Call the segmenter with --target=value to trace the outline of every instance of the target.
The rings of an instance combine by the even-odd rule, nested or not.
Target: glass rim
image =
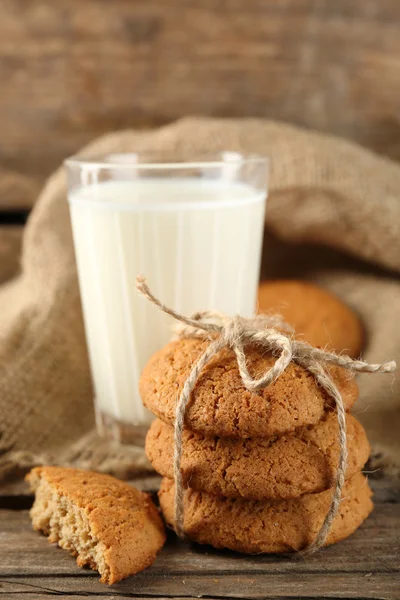
[[[167,160],[158,160],[163,153],[159,152],[146,151],[113,153],[106,153],[89,156],[85,156],[73,155],[64,160],[64,165],[68,168],[80,168],[115,169],[154,170],[169,169],[220,168],[230,166],[241,167],[247,165],[269,165],[269,157],[253,153],[246,154],[235,151],[224,150],[214,152],[206,151],[203,153],[195,153],[193,158],[187,159],[180,157],[179,153],[170,152],[165,153],[168,158]],[[157,160],[150,160],[141,161],[142,156],[148,158],[152,156]],[[137,161],[128,162],[128,157],[133,159],[136,156]],[[174,160],[174,153],[176,157]]]

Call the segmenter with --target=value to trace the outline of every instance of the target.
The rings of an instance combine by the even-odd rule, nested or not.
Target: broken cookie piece
[[[70,468],[54,467],[35,467],[26,477],[35,495],[35,500],[30,513],[34,529],[42,531],[53,542],[77,557],[77,564],[99,571],[103,583],[113,584],[150,566],[165,542],[165,529],[157,509],[148,495],[125,483],[107,475]]]

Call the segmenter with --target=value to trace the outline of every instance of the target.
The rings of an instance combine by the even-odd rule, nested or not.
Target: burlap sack
[[[362,315],[367,328],[368,342],[365,358],[371,362],[397,358],[400,346],[400,167],[350,143],[278,123],[255,119],[239,120],[220,120],[188,118],[155,131],[127,131],[104,136],[83,150],[82,154],[151,150],[193,153],[206,150],[228,149],[266,154],[271,157],[270,193],[267,211],[267,227],[287,243],[276,253],[267,251],[264,260],[266,270],[283,276],[301,271],[306,277],[322,282],[341,296]],[[127,475],[149,469],[141,448],[121,448],[99,441],[93,430],[92,388],[84,336],[67,202],[64,171],[61,167],[48,181],[29,220],[24,237],[21,276],[0,288],[0,356],[1,472],[3,476],[17,465],[25,467],[36,462],[53,462],[82,465]],[[360,376],[361,397],[355,412],[368,429],[376,464],[398,474],[400,465],[400,383],[389,376]],[[319,243],[343,251],[343,260],[324,263],[321,252],[308,252],[315,264],[298,264],[301,254],[293,243]],[[346,255],[360,257],[356,271],[349,271]]]

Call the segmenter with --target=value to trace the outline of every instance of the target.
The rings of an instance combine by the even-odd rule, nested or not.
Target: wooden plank
[[[2,598],[2,594],[7,598],[20,598],[21,593],[28,600],[33,597],[37,600],[48,598],[53,594],[46,589],[43,585],[38,586],[33,584],[27,584],[22,587],[19,583],[15,584],[12,582],[7,582],[0,586],[0,598]],[[138,596],[135,594],[115,594],[115,592],[109,591],[103,594],[102,592],[101,597],[121,598],[135,598],[135,600],[148,600],[150,596]],[[74,600],[81,598],[87,598],[93,594],[87,593],[82,594],[76,593],[72,595],[67,593],[55,594],[60,595],[65,599]],[[157,600],[167,600],[167,596],[157,596]],[[189,600],[189,598],[180,596],[179,600]],[[212,598],[208,597],[207,600],[219,600],[216,598]],[[176,600],[174,598],[168,597],[168,600]],[[98,598],[101,596],[96,593],[96,597]]]
[[[157,596],[194,596],[252,598],[271,597],[314,597],[395,598],[400,589],[399,536],[400,504],[379,504],[372,515],[355,535],[340,544],[328,548],[305,560],[296,560],[282,556],[246,556],[229,552],[217,551],[209,547],[179,542],[172,534],[166,546],[151,569],[109,589],[97,583],[97,574],[79,568],[67,553],[49,544],[45,538],[31,530],[27,511],[0,511],[0,575],[1,591],[20,593],[29,585],[41,585],[54,592],[64,592],[72,594],[123,594]]]
[[[398,106],[400,87],[400,38],[398,31],[400,4],[397,0],[382,0],[376,2],[289,0],[278,2],[274,0],[206,0],[201,2],[146,0],[108,2],[104,0],[0,0],[0,79],[7,82],[0,96],[0,127],[2,134],[0,165],[33,175],[42,181],[64,158],[89,140],[106,131],[122,128],[158,125],[188,114],[271,117],[345,136],[397,158],[400,157]]]
[[[177,575],[200,569],[205,572],[225,572],[270,573],[345,572],[350,573],[387,572],[400,573],[399,543],[400,504],[377,505],[372,515],[353,536],[341,543],[330,547],[306,560],[294,560],[289,557],[269,555],[247,556],[227,551],[221,552],[206,546],[180,543],[172,533],[168,543],[151,569],[154,574],[162,575],[167,572]],[[46,539],[32,530],[27,511],[5,511],[0,511],[1,534],[0,563],[0,576],[35,575],[45,576],[67,574],[78,576],[85,572],[78,568],[68,553],[48,544]]]
[[[54,594],[43,585],[30,584],[22,585],[18,582],[11,582],[0,583],[0,598],[20,598],[22,597],[28,599],[33,598],[36,600],[47,599]],[[82,595],[78,592],[71,595],[63,592],[57,594],[68,600],[76,600],[80,598],[87,598],[94,595],[97,598],[103,597],[116,598],[135,598],[135,600],[147,600],[152,596],[139,596],[133,593],[116,593],[111,590],[105,591],[107,592],[93,594],[86,592]],[[157,600],[190,600],[189,597],[185,597],[181,596],[173,598],[170,597],[164,596],[157,596]],[[220,599],[208,597],[207,600],[218,600]]]
[[[54,594],[48,591],[43,585],[39,586],[32,584],[28,584],[25,586],[16,585],[11,582],[5,582],[4,585],[0,584],[0,598],[25,598],[28,600],[31,598],[35,598],[35,600],[47,599]],[[103,597],[118,598],[135,598],[135,600],[148,600],[149,596],[139,596],[131,594],[116,594],[110,591],[107,593],[102,593],[101,596],[96,594],[97,598]],[[67,593],[55,594],[57,595],[61,595],[64,599],[75,600],[82,598],[87,598],[91,596],[90,592],[82,595],[78,593],[75,593],[71,595]],[[167,596],[156,596],[160,600],[167,600]],[[189,598],[179,597],[179,600],[189,600]],[[219,599],[209,598],[206,600],[217,600]],[[168,600],[174,600],[169,597]]]
[[[373,599],[398,600],[400,580],[389,573],[344,574],[340,573],[333,573],[317,575],[315,573],[301,574],[291,577],[285,574],[264,575],[260,577],[240,573],[227,575],[216,572],[211,575],[199,571],[196,575],[188,574],[177,576],[166,573],[163,578],[155,578],[150,570],[110,587],[99,584],[95,577],[84,576],[80,577],[30,577],[23,580],[8,576],[6,580],[0,579],[0,597],[11,598],[30,597],[29,592],[36,598],[47,598],[51,595],[71,595],[80,597],[143,598],[154,598],[183,599],[188,598],[227,599],[236,598],[273,600],[278,598],[283,599],[331,599],[335,600],[351,598],[356,600]]]
[[[0,226],[0,284],[3,283],[12,277],[18,272],[22,240],[23,226]]]

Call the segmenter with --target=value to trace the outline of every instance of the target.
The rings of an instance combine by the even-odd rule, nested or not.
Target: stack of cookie
[[[234,353],[224,348],[204,368],[197,382],[186,411],[181,467],[185,488],[184,528],[188,537],[198,542],[248,553],[279,552],[302,549],[313,541],[329,509],[339,453],[338,428],[332,399],[317,385],[312,375],[293,362],[275,383],[255,393],[246,390],[242,383]],[[146,440],[146,452],[155,469],[164,477],[159,495],[161,509],[168,524],[174,528],[173,429],[176,401],[194,363],[204,351],[209,342],[197,339],[182,339],[172,342],[152,357],[142,374],[141,391],[143,402],[158,418],[151,426]],[[349,460],[340,511],[329,533],[327,545],[348,537],[372,511],[371,492],[361,470],[369,455],[369,446],[363,427],[354,417],[347,414],[347,433]],[[357,384],[340,368],[331,366],[330,375],[341,392],[346,410],[350,410],[358,397]],[[265,373],[277,359],[261,348],[246,348],[249,371],[255,374]]]

